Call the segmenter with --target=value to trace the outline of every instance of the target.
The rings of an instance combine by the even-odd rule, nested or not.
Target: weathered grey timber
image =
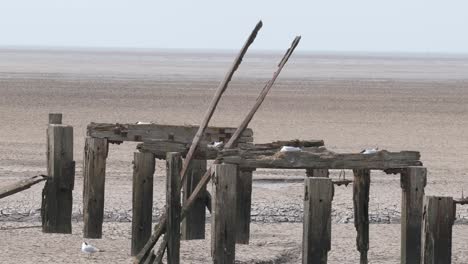
[[[305,179],[304,206],[303,236],[302,255],[302,263],[305,264],[314,263],[327,264],[327,255],[331,248],[331,221],[332,201],[334,193],[334,187],[330,178],[313,177]]]
[[[83,234],[85,238],[102,238],[102,228],[104,208],[105,175],[106,167],[106,160],[108,152],[108,143],[106,138],[97,138],[87,137],[85,143],[83,173],[84,182],[83,193],[83,209],[84,225]]]
[[[178,142],[183,142],[187,144],[190,144],[198,129],[198,126],[180,126],[172,125],[150,124],[129,124],[107,123],[90,123],[87,127],[87,135],[96,138],[104,138],[108,139],[109,143],[120,143],[126,141],[144,142],[154,140],[172,140]],[[203,135],[202,141],[208,143],[208,142],[221,141],[226,142],[232,135],[235,131],[235,128],[221,127],[207,127]],[[246,129],[239,138],[239,142],[246,143],[254,141],[252,137],[253,133],[252,129]]]
[[[309,168],[316,169],[375,169],[382,170],[392,168],[405,168],[411,166],[417,166],[421,165],[420,156],[419,152],[413,151],[391,152],[383,150],[373,154],[348,153],[344,154],[333,153],[322,148],[303,148],[303,151],[297,152],[282,152],[271,150],[231,149],[222,151],[222,160],[226,163],[238,164],[242,168],[270,168],[293,169],[305,169]]]
[[[321,177],[328,178],[329,176],[329,170],[327,169],[306,169],[306,176],[309,177]]]
[[[74,187],[75,173],[75,163],[73,159],[73,127],[59,124],[49,124],[47,131],[47,170],[49,177],[42,191],[42,204],[41,209],[42,231],[48,233],[71,233],[72,228],[71,221],[72,207],[73,201],[72,192]]]
[[[182,222],[181,231],[181,235],[183,240],[201,239],[205,239],[205,226],[206,216],[205,201],[204,197],[199,197],[194,203],[192,207],[188,210],[184,219]],[[194,159],[191,163],[187,172],[187,176],[183,184],[182,193],[183,201],[184,205],[186,201],[190,196],[194,189],[198,184],[201,178],[207,170],[207,160],[202,160]]]
[[[250,230],[251,211],[252,189],[252,170],[245,170],[239,169],[237,177],[237,188],[236,223],[236,243],[243,244],[249,244]]]
[[[49,113],[49,122],[47,123],[52,124],[62,124],[62,113]]]
[[[135,256],[141,250],[148,240],[151,234],[153,201],[153,178],[155,170],[155,156],[151,153],[146,153],[134,152],[133,171],[132,218],[131,256]]]
[[[43,181],[47,180],[47,176],[45,175],[37,175],[27,179],[21,180],[12,184],[1,187],[0,188],[0,199],[11,195],[24,190],[30,188],[31,186]]]
[[[226,208],[236,208],[236,185],[238,168],[236,165],[228,164],[218,164],[214,166],[215,173],[212,180],[213,184],[213,200],[211,247],[212,256],[214,264],[219,264],[234,263],[235,259],[236,223],[236,210],[226,210]]]
[[[421,241],[422,219],[423,202],[424,194],[424,189],[426,185],[426,178],[427,170],[423,167],[410,167],[402,171],[401,176],[402,199],[401,220],[401,263],[404,264],[421,263]]]
[[[426,196],[424,200],[423,214],[424,218],[423,223],[422,247],[423,251],[422,258],[422,263],[427,264],[437,264],[441,263],[446,264],[451,264],[452,240],[452,227],[454,223],[456,206],[452,198],[453,197],[446,197]]]
[[[181,153],[182,157],[186,157],[189,148],[189,144],[187,143],[168,140],[151,140],[137,145],[137,149],[142,152],[150,152],[154,154],[158,159],[166,159],[166,153],[171,152],[177,152]],[[217,148],[211,148],[203,147],[199,146],[196,151],[193,155],[194,158],[199,159],[209,159],[211,160],[216,159],[219,151]]]
[[[167,238],[167,264],[178,264],[180,261],[180,230],[181,214],[180,191],[180,173],[182,166],[182,159],[180,153],[172,152],[167,154],[166,163],[167,176],[166,181],[166,206],[167,216],[166,220],[167,230],[166,234]]]
[[[360,264],[368,264],[368,259],[367,255],[369,248],[369,217],[368,213],[369,205],[370,176],[370,170],[364,169],[353,169],[354,176],[353,185],[353,196],[354,218],[354,223],[357,233],[356,243],[357,249],[360,253]]]

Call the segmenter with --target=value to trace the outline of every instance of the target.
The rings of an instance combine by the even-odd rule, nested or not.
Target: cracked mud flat
[[[48,112],[62,112],[64,123],[74,126],[75,156],[77,167],[73,209],[74,227],[72,235],[42,234],[38,228],[11,229],[13,227],[38,225],[42,184],[0,200],[0,233],[1,261],[31,263],[104,263],[129,262],[130,241],[132,160],[135,144],[112,145],[108,161],[106,185],[104,239],[91,241],[108,251],[90,260],[84,258],[78,250],[81,243],[82,214],[82,156],[85,128],[89,122],[126,122],[149,121],[173,124],[198,124],[219,81],[230,64],[233,56],[217,54],[114,53],[31,51],[0,51],[0,186],[45,172],[45,131]],[[251,124],[256,142],[291,139],[324,139],[327,147],[337,152],[357,152],[366,147],[394,150],[419,150],[428,172],[426,194],[460,197],[462,189],[468,190],[468,67],[468,59],[459,58],[431,59],[366,58],[302,55],[293,57]],[[303,185],[300,181],[305,172],[300,170],[256,170],[252,208],[252,242],[250,246],[238,246],[237,258],[242,263],[297,263],[301,240]],[[399,229],[401,194],[399,176],[373,172],[371,177],[370,204],[371,236],[369,258],[372,263],[397,263],[399,258]],[[278,56],[256,54],[248,55],[221,102],[211,124],[219,126],[237,126],[273,69]],[[333,237],[329,263],[357,263],[352,205],[352,186],[336,188],[333,204]],[[468,242],[468,206],[458,206],[454,232],[453,253],[454,263],[466,263],[468,259],[465,246]],[[182,251],[183,263],[209,263],[209,240],[183,243]],[[158,219],[164,203],[164,162],[158,161],[154,188],[154,221]],[[339,171],[332,171],[332,178],[338,177]],[[347,170],[346,176],[352,179],[352,173]],[[281,182],[286,177],[291,180]]]

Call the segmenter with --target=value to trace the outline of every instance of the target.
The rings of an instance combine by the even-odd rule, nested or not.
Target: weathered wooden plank
[[[327,178],[314,177],[305,179],[304,208],[303,235],[302,256],[302,264],[315,263],[319,263],[323,264],[327,263],[327,255],[331,248],[331,221],[332,201],[334,193],[334,188],[331,179]]]
[[[317,151],[308,148],[303,151],[297,152],[273,152],[263,151],[241,150],[237,149],[222,151],[222,160],[226,163],[238,164],[241,168],[271,168],[294,169],[305,169],[309,168],[318,169],[378,169],[380,170],[392,168],[405,168],[411,166],[417,166],[421,165],[420,156],[419,152],[413,151],[389,152],[384,150],[373,154],[364,154],[348,153],[340,154],[331,152]]]
[[[369,248],[369,217],[368,213],[369,205],[370,176],[370,170],[364,169],[353,169],[354,176],[353,187],[353,196],[354,218],[354,225],[356,229],[357,233],[357,237],[356,242],[357,249],[360,253],[360,264],[368,264],[368,259],[367,255]]]
[[[171,152],[167,154],[166,163],[167,176],[166,181],[166,206],[167,216],[166,220],[167,230],[166,234],[167,238],[167,264],[176,264],[180,262],[180,228],[181,214],[180,191],[180,173],[182,166],[182,159],[180,153]]]
[[[102,238],[102,229],[104,209],[105,174],[106,168],[106,162],[108,151],[108,143],[106,138],[97,138],[87,137],[85,143],[83,173],[84,182],[83,193],[83,209],[84,225],[83,234],[85,238]]]
[[[188,143],[172,141],[168,140],[152,140],[147,142],[141,143],[137,145],[137,149],[142,152],[150,152],[154,154],[158,159],[166,159],[166,153],[171,152],[177,152],[181,153],[182,157],[185,157],[188,151],[189,145]],[[199,146],[194,154],[194,158],[199,159],[209,159],[211,160],[216,159],[219,151],[217,148],[211,148]]]
[[[329,176],[329,170],[327,169],[306,169],[306,176],[309,177],[321,177],[328,178]]]
[[[154,140],[172,140],[178,142],[182,142],[190,144],[198,129],[198,126],[180,126],[172,125],[150,124],[129,124],[107,123],[90,123],[87,127],[87,135],[96,138],[105,138],[109,140],[109,142],[118,142],[129,141],[144,142]],[[202,137],[202,142],[226,141],[231,137],[235,130],[235,128],[220,127],[208,127]],[[240,135],[242,136],[239,142],[251,142],[253,133],[252,129],[247,129]]]
[[[236,224],[236,210],[229,210],[229,208],[236,208],[236,190],[237,172],[238,168],[236,165],[228,164],[217,164],[215,167],[215,173],[212,180],[213,184],[213,201],[212,224],[211,249],[213,261],[214,264],[227,263],[234,263],[235,259]]]
[[[426,178],[427,170],[423,167],[410,167],[402,171],[401,176],[402,199],[401,220],[401,264],[421,263],[421,241],[422,219],[423,202],[424,194],[424,189],[426,185]]]
[[[42,220],[42,231],[48,233],[71,233],[72,228],[71,221],[72,207],[73,201],[72,192],[74,187],[75,171],[75,163],[73,159],[73,127],[65,125],[55,124],[49,124],[47,131],[47,169],[49,178],[43,189],[42,196],[41,216]]]
[[[47,123],[52,124],[62,124],[62,113],[49,113],[49,122]]]
[[[153,202],[153,177],[155,170],[155,156],[151,153],[145,153],[135,152],[134,154],[133,169],[132,218],[131,256],[135,256],[142,249],[148,240],[151,234]]]
[[[0,187],[0,199],[11,195],[21,191],[25,190],[38,183],[42,181],[47,180],[47,176],[45,175],[37,175],[30,178],[22,180],[2,187]]]
[[[452,227],[454,223],[456,206],[452,197],[445,197],[427,196],[424,201],[423,214],[424,219],[423,223],[422,250],[423,248],[422,263],[427,264],[436,264],[440,263],[451,264],[452,243]]]
[[[199,239],[205,239],[205,226],[206,216],[205,201],[204,197],[199,197],[195,202],[192,207],[188,210],[184,219],[182,222],[182,239],[186,240]],[[194,159],[191,163],[188,170],[186,179],[183,183],[183,190],[182,194],[183,200],[184,205],[190,196],[202,177],[205,173],[207,169],[207,160],[202,160]]]
[[[236,231],[236,243],[241,244],[249,244],[250,232],[251,209],[252,193],[252,170],[241,170],[241,168],[238,172],[237,185],[237,194]]]

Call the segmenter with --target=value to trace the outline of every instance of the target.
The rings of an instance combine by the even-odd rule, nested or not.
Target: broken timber
[[[279,149],[266,149],[257,148],[255,144],[253,148],[241,148],[224,150],[221,154],[221,159],[226,163],[238,164],[242,168],[270,168],[293,169],[305,169],[309,168],[316,169],[371,169],[382,170],[392,168],[405,168],[411,166],[421,166],[420,153],[415,151],[390,152],[383,150],[373,154],[347,153],[341,154],[328,151],[324,148],[303,148],[303,151],[297,152],[280,152]]]
[[[36,184],[45,180],[47,180],[47,176],[45,175],[37,175],[30,178],[22,180],[19,181],[14,183],[0,188],[0,199],[11,195],[16,193],[27,189]]]

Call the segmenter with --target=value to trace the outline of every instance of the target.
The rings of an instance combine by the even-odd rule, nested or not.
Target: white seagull
[[[84,253],[90,254],[98,252],[103,252],[103,250],[101,250],[87,243],[88,242],[83,242],[81,247],[81,251]]]
[[[379,151],[378,148],[378,147],[376,148],[367,148],[361,151],[360,153],[365,154],[370,154],[377,153]]]
[[[301,148],[297,147],[287,146],[283,146],[280,150],[280,152],[301,152],[302,150]]]

